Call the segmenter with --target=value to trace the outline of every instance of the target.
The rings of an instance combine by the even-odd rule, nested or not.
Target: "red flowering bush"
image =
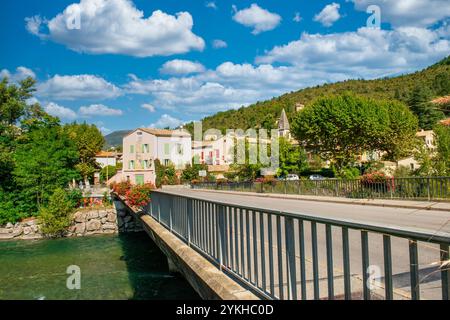
[[[126,181],[127,182],[122,182],[113,184],[112,187],[113,191],[119,195],[121,196],[125,196],[128,190],[129,191],[131,188],[131,186],[130,182]]]
[[[140,185],[131,187],[126,193],[125,195],[127,203],[131,206],[143,207],[144,206],[148,204],[151,200],[150,195],[151,197],[151,193],[155,188],[156,187],[152,184],[143,184],[145,185]]]
[[[362,186],[370,188],[372,187],[375,188],[385,187],[389,190],[390,188],[394,188],[394,183],[393,179],[387,176],[384,173],[376,171],[375,172],[369,173],[366,174],[361,177],[360,181],[362,185]]]

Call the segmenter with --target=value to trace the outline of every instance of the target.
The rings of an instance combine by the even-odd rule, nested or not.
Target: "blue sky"
[[[418,70],[450,54],[450,0],[394,0],[296,1],[254,0],[250,1],[116,0],[2,0],[0,37],[3,45],[0,51],[0,77],[7,76],[14,82],[28,75],[35,77],[38,82],[36,98],[49,113],[59,116],[64,121],[85,121],[97,124],[105,132],[142,126],[175,126],[223,110],[235,108],[309,86],[352,78],[373,78],[400,74]],[[365,13],[369,5],[377,5],[381,14],[380,29],[366,24],[371,13]]]

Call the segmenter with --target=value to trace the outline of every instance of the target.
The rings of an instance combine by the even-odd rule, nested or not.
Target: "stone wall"
[[[67,230],[66,237],[86,236],[98,234],[113,234],[121,232],[138,232],[143,230],[140,221],[136,221],[135,219],[120,202],[114,202],[114,206],[109,208],[97,208],[81,209],[74,213],[72,225]],[[0,227],[0,240],[19,239],[41,239],[42,237],[37,219],[30,219],[16,224],[8,223],[6,226]]]

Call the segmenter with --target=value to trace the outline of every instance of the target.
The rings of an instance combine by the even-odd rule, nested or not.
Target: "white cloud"
[[[85,116],[119,116],[123,114],[122,110],[118,109],[114,109],[101,104],[93,104],[89,106],[84,106],[80,107],[79,111],[80,115]]]
[[[67,75],[64,76],[57,75],[38,85],[37,89],[37,93],[39,96],[50,97],[54,99],[61,100],[93,99],[108,99],[115,98],[121,95],[121,92],[119,88],[100,77],[93,75],[75,75],[71,76]]]
[[[233,17],[233,20],[245,26],[253,28],[252,34],[256,35],[263,32],[275,29],[281,21],[281,16],[275,13],[272,13],[267,10],[260,7],[257,4],[253,3],[250,7],[236,12]],[[237,7],[233,7],[235,11]]]
[[[75,51],[96,54],[119,54],[143,57],[162,55],[164,56],[184,53],[194,50],[203,50],[205,45],[204,40],[192,32],[193,22],[192,16],[187,12],[179,12],[175,16],[167,14],[159,10],[154,11],[150,17],[145,18],[143,11],[138,10],[131,0],[81,0],[80,2],[69,5],[64,11],[48,21],[37,16],[26,19],[26,26],[29,32],[38,36],[43,39],[47,39],[62,44]],[[79,13],[80,29],[67,28],[68,22],[72,21],[74,13]],[[44,28],[48,29],[47,33],[39,32]]]
[[[165,128],[167,127],[172,128],[176,128],[183,124],[183,121],[175,118],[167,114],[163,114],[156,122],[151,124],[150,127],[153,128]]]
[[[207,1],[205,4],[206,7],[209,8],[217,10],[218,8],[215,2],[216,1]]]
[[[333,4],[326,5],[321,12],[314,17],[314,21],[320,22],[323,26],[329,27],[333,25],[336,21],[340,19],[341,16],[339,12],[340,6],[340,4],[335,3],[331,3]]]
[[[225,48],[229,45],[224,41],[219,39],[214,39],[212,45],[214,49],[217,49]]]
[[[302,18],[299,12],[296,12],[294,16],[293,21],[298,23],[299,22],[303,19]]]
[[[13,73],[6,69],[1,70],[0,73],[0,79],[7,78],[12,82],[18,82],[28,77],[35,78],[36,78],[36,76],[34,72],[30,69],[22,66],[18,66],[20,67],[17,67],[15,72]]]
[[[156,111],[155,107],[151,104],[147,103],[145,103],[141,105],[141,107],[149,111],[150,112],[154,112]]]
[[[439,37],[438,33],[427,29],[411,27],[406,27],[395,30],[381,30],[365,28],[360,28],[356,32],[334,33],[325,35],[304,33],[299,40],[293,41],[285,45],[275,47],[264,55],[256,58],[256,63],[284,63],[297,66],[305,71],[312,70],[325,71],[330,74],[335,73],[347,73],[349,78],[372,78],[414,71],[429,65],[446,56],[450,51],[450,41]]]
[[[77,118],[77,114],[72,109],[58,105],[58,104],[51,102],[44,107],[45,111],[49,114],[57,117],[64,120],[73,120]]]
[[[440,21],[450,17],[450,1],[446,0],[392,0],[388,1],[384,0],[353,0],[356,10],[365,11],[369,5],[378,5],[381,10],[381,20],[387,22],[395,27],[404,26],[412,26],[423,27],[430,26]]]
[[[178,75],[196,73],[204,72],[205,71],[205,67],[201,64],[197,62],[193,62],[188,60],[184,60],[177,59],[169,61],[163,64],[163,65],[160,69],[161,74]]]

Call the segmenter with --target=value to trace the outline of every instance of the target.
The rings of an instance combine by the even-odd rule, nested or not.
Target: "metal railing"
[[[191,188],[198,189],[207,189],[267,193],[311,195],[369,199],[377,198],[386,199],[437,200],[450,201],[450,177],[415,177],[397,178],[393,177],[380,181],[368,181],[360,179],[345,180],[337,179],[311,180],[285,181],[276,180],[269,182],[237,182],[219,183],[209,182],[193,184]]]
[[[410,299],[430,298],[449,300],[450,270],[439,267],[439,262],[449,260],[450,235],[442,232],[429,233],[416,230],[371,225],[253,207],[249,207],[155,191],[147,213],[237,281],[265,299],[394,299],[400,297]],[[372,274],[377,267],[384,272],[377,276]],[[396,282],[409,289],[402,288],[398,293]]]

